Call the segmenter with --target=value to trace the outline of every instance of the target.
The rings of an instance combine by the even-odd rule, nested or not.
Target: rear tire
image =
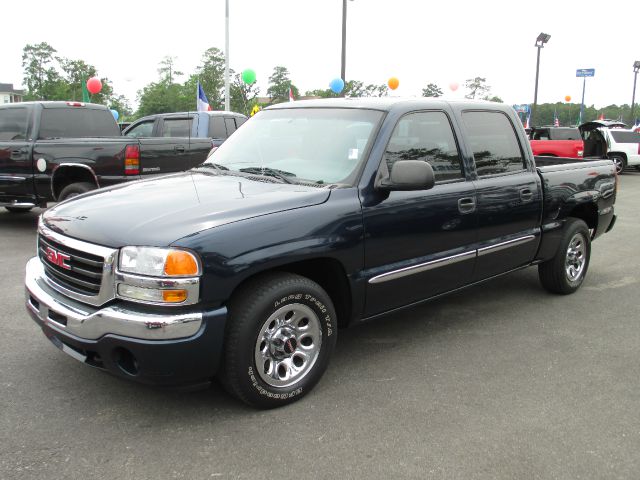
[[[33,207],[10,207],[8,206],[4,208],[11,213],[17,214],[24,213],[31,211]]]
[[[288,273],[279,272],[264,275],[249,282],[233,295],[228,305],[229,313],[225,334],[223,366],[220,375],[221,382],[233,396],[254,407],[261,408],[272,408],[286,405],[299,399],[311,390],[320,379],[327,367],[336,342],[337,328],[337,318],[330,297],[318,284],[305,277]]]
[[[616,169],[616,173],[619,174],[623,172],[627,165],[625,164],[627,163],[625,159],[622,155],[614,154],[609,157],[613,162]]]
[[[80,182],[76,183],[73,183],[63,188],[58,197],[58,201],[60,202],[74,197],[90,191],[96,189],[96,187],[94,184],[87,182]]]
[[[566,222],[562,239],[554,257],[538,266],[540,282],[545,289],[553,293],[562,294],[570,294],[574,292],[582,285],[588,269],[590,257],[590,237],[588,227],[584,221],[572,217]]]

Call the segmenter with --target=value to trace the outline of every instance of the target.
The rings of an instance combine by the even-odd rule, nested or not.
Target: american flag
[[[294,96],[291,85],[290,87],[289,90],[289,101],[292,102],[295,100]]]
[[[559,119],[557,115],[557,112],[554,108],[554,125],[555,127],[559,127],[560,126]]]

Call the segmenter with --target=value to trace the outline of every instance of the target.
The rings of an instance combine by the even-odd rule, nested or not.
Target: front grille
[[[104,258],[96,255],[70,248],[42,235],[38,235],[38,253],[45,270],[45,274],[54,282],[65,288],[82,295],[96,296],[100,293],[102,276],[104,264]],[[68,269],[50,261],[48,254],[48,248],[58,253],[69,257],[64,263]]]

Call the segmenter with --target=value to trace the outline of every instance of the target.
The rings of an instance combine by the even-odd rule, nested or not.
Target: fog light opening
[[[139,366],[137,360],[133,354],[129,350],[119,347],[113,350],[114,359],[116,363],[121,370],[128,375],[134,376],[138,375],[139,370]]]

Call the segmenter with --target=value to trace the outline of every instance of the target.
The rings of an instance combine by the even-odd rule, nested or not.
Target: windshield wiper
[[[218,164],[210,162],[206,162],[199,165],[196,167],[206,167],[208,168],[212,167],[218,170],[229,170],[229,168],[223,165]]]
[[[248,167],[237,170],[244,173],[256,174],[266,176],[271,176],[281,180],[285,183],[291,184],[295,183],[288,177],[295,177],[296,175],[290,172],[285,171],[266,167]]]

